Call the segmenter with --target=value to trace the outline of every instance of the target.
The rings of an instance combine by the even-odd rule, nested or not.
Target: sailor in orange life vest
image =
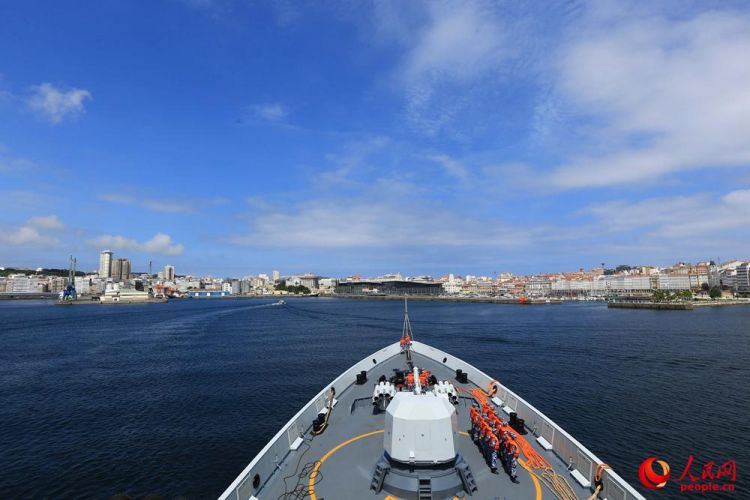
[[[506,466],[509,471],[511,479],[514,483],[518,483],[517,474],[517,467],[519,452],[519,448],[514,440],[515,434],[511,432],[505,433],[505,440],[503,449],[504,453]]]
[[[411,347],[411,339],[409,335],[408,334],[403,337],[400,340],[401,349],[403,350],[407,349]]]
[[[471,426],[472,424],[471,431],[471,436],[473,440],[476,444],[478,440],[479,422],[479,417],[478,402],[474,401],[470,410]]]
[[[497,468],[497,464],[499,445],[499,439],[497,438],[495,425],[493,423],[491,430],[489,441],[490,455],[490,463],[491,471],[494,475],[498,473]]]

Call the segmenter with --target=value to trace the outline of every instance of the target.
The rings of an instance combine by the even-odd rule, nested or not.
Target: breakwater
[[[691,310],[695,308],[712,307],[720,307],[738,305],[750,305],[750,300],[741,300],[743,299],[733,300],[726,299],[724,300],[714,300],[710,301],[706,300],[687,302],[640,302],[618,301],[608,302],[608,308],[643,309],[672,310]]]

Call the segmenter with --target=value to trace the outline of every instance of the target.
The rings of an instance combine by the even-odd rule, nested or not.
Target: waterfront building
[[[463,284],[461,280],[455,279],[454,275],[450,274],[447,281],[442,284],[443,290],[445,294],[452,295],[460,294],[463,289]]]
[[[368,279],[369,280],[349,281],[339,282],[335,288],[335,293],[343,295],[425,295],[434,296],[441,295],[442,291],[442,284],[437,282],[403,281],[388,280]]]
[[[319,277],[311,274],[307,273],[300,277],[299,280],[301,285],[306,287],[311,290],[319,290]]]
[[[689,290],[691,287],[691,283],[690,276],[686,273],[682,274],[662,274],[656,275],[656,288],[660,290],[678,291],[683,290]]]
[[[9,275],[10,287],[7,291],[14,293],[28,293],[47,292],[45,280],[35,276],[28,276],[21,274]]]
[[[87,294],[91,293],[91,279],[87,276],[82,277],[75,277],[74,280],[76,292],[80,295],[81,294]]]
[[[531,296],[545,296],[549,294],[551,290],[551,280],[546,276],[532,276],[529,280],[526,285],[526,293]]]
[[[735,286],[738,293],[745,295],[750,293],[750,262],[746,262],[737,267],[737,271],[735,281]]]
[[[163,274],[163,278],[166,282],[167,281],[173,282],[175,279],[175,267],[171,265],[167,265],[164,267]]]
[[[301,281],[300,277],[294,276],[285,279],[285,285],[288,287],[295,286],[293,287],[299,286],[301,285]]]
[[[274,283],[277,283],[280,279],[280,273],[278,270],[274,270],[273,272],[272,270],[272,279]]]
[[[334,291],[337,284],[338,284],[338,280],[334,278],[319,278],[319,290],[325,293],[329,293]]]
[[[101,303],[141,303],[150,301],[152,299],[150,294],[146,291],[140,291],[133,288],[121,288],[116,283],[115,285],[108,287],[100,298]]]
[[[51,293],[58,293],[64,291],[67,283],[67,278],[59,277],[49,277],[47,285],[47,290]]]
[[[111,272],[111,277],[113,281],[127,281],[130,279],[131,269],[131,263],[129,259],[125,258],[118,258],[112,261]]]

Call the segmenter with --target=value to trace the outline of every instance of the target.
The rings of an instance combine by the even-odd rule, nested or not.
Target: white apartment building
[[[750,293],[750,262],[746,262],[737,267],[737,272],[736,276],[735,281],[736,290],[741,293]]]
[[[656,276],[656,288],[660,290],[689,290],[691,287],[691,279],[689,275],[685,274],[661,274]]]

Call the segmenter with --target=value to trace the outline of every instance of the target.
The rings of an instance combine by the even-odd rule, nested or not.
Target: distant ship
[[[220,500],[288,499],[448,499],[472,497],[478,499],[587,499],[602,498],[626,500],[643,499],[642,495],[568,433],[518,395],[463,360],[414,339],[406,306],[400,341],[383,348],[352,366],[327,386],[286,423],[221,495]]]

